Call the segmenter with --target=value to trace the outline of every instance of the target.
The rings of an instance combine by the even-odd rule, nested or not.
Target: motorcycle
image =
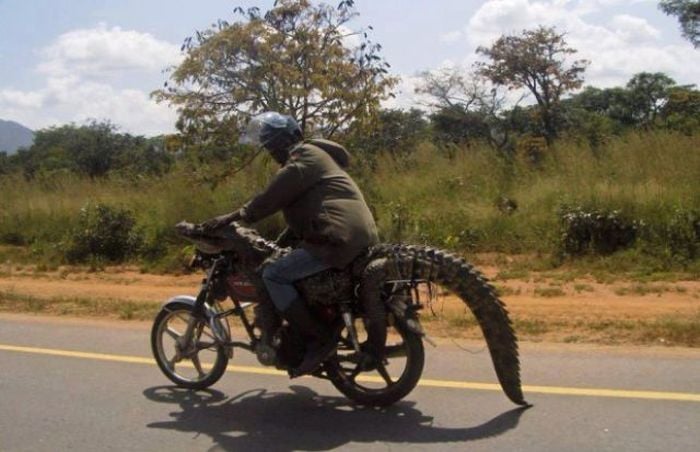
[[[521,388],[517,340],[504,305],[484,278],[466,261],[442,250],[419,246],[380,244],[369,249],[343,270],[330,269],[297,282],[297,288],[317,318],[331,327],[337,344],[334,351],[312,375],[327,380],[349,399],[366,406],[388,406],[402,399],[413,390],[421,378],[425,360],[424,340],[431,342],[422,329],[419,314],[424,305],[422,297],[438,284],[464,301],[478,321],[488,346],[499,382],[507,397],[516,404],[526,405]],[[305,349],[304,340],[295,329],[282,320],[269,299],[261,278],[262,266],[290,251],[262,238],[255,230],[234,223],[213,233],[206,233],[200,225],[183,222],[176,226],[177,233],[195,245],[196,251],[190,266],[207,272],[197,296],[177,296],[167,301],[156,316],[151,333],[151,347],[157,364],[166,377],[178,386],[193,389],[207,388],[217,382],[225,372],[235,348],[251,351],[262,365],[290,371],[302,361]],[[245,341],[233,340],[229,320],[237,316],[248,336]]]

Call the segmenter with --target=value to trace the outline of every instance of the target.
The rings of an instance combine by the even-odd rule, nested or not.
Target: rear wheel
[[[422,337],[398,325],[389,328],[384,363],[374,363],[368,367],[363,359],[364,353],[358,353],[354,350],[348,331],[344,330],[336,355],[326,362],[326,367],[332,383],[340,392],[350,399],[360,404],[370,406],[388,406],[400,400],[413,390],[421,377],[424,365],[424,351]],[[360,343],[366,340],[366,334],[361,321],[356,321],[357,334]]]
[[[223,346],[218,344],[208,324],[201,319],[195,318],[192,314],[192,306],[186,303],[171,303],[162,309],[156,317],[151,332],[151,341],[152,351],[159,367],[166,377],[179,386],[191,389],[204,389],[217,382],[225,372],[228,361],[228,357]],[[188,328],[192,333],[187,337]]]

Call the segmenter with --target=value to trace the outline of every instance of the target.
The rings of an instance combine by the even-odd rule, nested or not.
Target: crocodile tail
[[[522,392],[520,376],[520,366],[517,339],[505,305],[497,296],[494,289],[481,274],[463,259],[443,250],[428,247],[404,245],[380,245],[375,249],[374,256],[384,255],[393,259],[395,265],[394,269],[405,279],[422,279],[439,284],[455,293],[469,308],[477,320],[487,343],[498,379],[507,397],[516,404],[527,405]]]

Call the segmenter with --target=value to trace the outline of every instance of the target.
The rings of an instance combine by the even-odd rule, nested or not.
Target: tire
[[[401,339],[400,343],[393,345],[387,344],[387,356],[388,366],[380,365],[384,370],[384,375],[377,369],[369,371],[358,372],[358,368],[352,369],[345,366],[341,349],[344,344],[346,351],[349,347],[348,341],[340,345],[337,355],[326,362],[326,370],[334,387],[351,400],[361,405],[377,407],[383,407],[391,405],[408,395],[416,386],[423,372],[425,357],[422,338],[416,334],[396,325],[393,330]],[[405,355],[405,364],[397,366],[403,368],[397,380],[392,379],[387,371],[392,370],[395,374],[399,369],[392,366],[392,361],[396,359],[388,356],[398,354],[401,349]],[[388,382],[386,376],[390,377]]]
[[[224,375],[228,362],[228,356],[224,347],[218,344],[214,338],[209,327],[205,322],[199,321],[195,327],[195,333],[197,337],[197,345],[190,348],[178,357],[178,339],[182,338],[185,332],[187,324],[192,317],[192,305],[182,302],[174,302],[166,305],[156,316],[151,332],[151,346],[154,357],[158,366],[168,379],[180,387],[191,389],[204,389],[214,384]]]

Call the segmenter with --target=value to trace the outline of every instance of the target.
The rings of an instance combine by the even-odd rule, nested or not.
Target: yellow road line
[[[598,397],[677,401],[700,402],[700,394],[692,393],[649,391],[614,389],[562,387],[550,386],[537,386],[525,385],[522,390],[527,394],[543,394]],[[6,351],[64,357],[116,362],[155,365],[154,359],[143,357],[74,351],[31,347],[16,346],[0,344],[0,351]],[[500,385],[489,383],[428,379],[421,379],[418,385],[426,387],[495,391],[502,391]],[[273,369],[251,366],[229,365],[227,369],[234,372],[264,375],[287,376],[285,372]],[[366,382],[382,382],[382,378],[370,376],[359,376],[358,380]]]

